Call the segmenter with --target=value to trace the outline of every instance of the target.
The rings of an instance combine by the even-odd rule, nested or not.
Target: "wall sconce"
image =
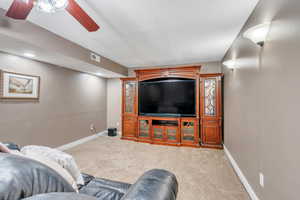
[[[263,46],[270,28],[270,22],[266,23],[265,23],[254,26],[250,28],[246,31],[244,32],[243,37],[248,39],[255,43],[256,44],[262,47]]]
[[[226,66],[227,68],[228,66],[228,70],[229,68],[232,72],[233,71],[236,65],[236,64],[235,60],[227,60],[222,63],[222,64]]]
[[[223,61],[225,62],[221,63],[233,71],[233,69],[234,69],[236,65],[236,61],[234,60],[226,60],[228,61]]]
[[[22,55],[28,58],[32,58],[36,57],[36,55],[32,53],[28,52],[27,52]]]

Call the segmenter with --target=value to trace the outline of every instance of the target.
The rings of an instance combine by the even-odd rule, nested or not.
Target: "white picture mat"
[[[39,78],[37,77],[28,76],[24,75],[15,74],[7,72],[3,72],[3,97],[6,98],[38,98],[39,94]],[[23,94],[9,93],[9,78],[12,77],[27,79],[32,79],[33,81],[33,93],[31,94]]]

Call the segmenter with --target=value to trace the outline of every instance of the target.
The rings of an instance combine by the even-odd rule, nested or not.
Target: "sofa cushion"
[[[82,194],[84,194],[96,197],[97,199],[98,200],[120,200],[129,189],[131,185],[126,183],[114,181],[109,180],[100,178],[92,178],[87,176],[89,175],[84,175],[85,179],[89,181],[88,182],[84,187],[83,185],[79,191]]]
[[[76,192],[72,187],[66,180],[53,170],[45,165],[36,161],[21,156],[10,154],[4,153],[0,153],[0,200],[18,200],[32,196],[38,194],[56,192]]]
[[[91,181],[94,179],[95,179],[95,177],[91,175],[83,173],[82,172],[83,181],[84,179],[84,184],[83,185],[79,185],[79,189],[84,186],[85,186]]]
[[[48,193],[50,194],[45,194],[35,195],[35,196],[24,199],[25,200],[98,200],[94,197],[93,197],[85,195],[73,193]]]
[[[81,190],[80,189],[80,194],[84,194],[86,195],[95,197],[98,200],[120,200],[124,195],[124,193],[120,193],[119,191],[112,189],[104,187],[86,187]]]

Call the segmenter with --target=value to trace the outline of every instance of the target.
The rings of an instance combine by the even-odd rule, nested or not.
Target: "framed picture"
[[[40,81],[40,77],[38,76],[34,76],[22,74],[3,71],[0,71],[1,75],[0,92],[0,98],[5,99],[32,99],[37,100],[39,99]]]

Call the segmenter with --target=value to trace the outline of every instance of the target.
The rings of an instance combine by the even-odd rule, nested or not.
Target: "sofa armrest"
[[[76,193],[46,193],[48,194],[43,194],[35,195],[31,197],[22,200],[98,200],[94,197],[85,195]]]
[[[130,187],[127,193],[123,196],[121,200],[175,200],[177,196],[178,188],[178,183],[176,178],[175,175],[165,170],[155,169],[147,172],[137,180],[137,182]]]

